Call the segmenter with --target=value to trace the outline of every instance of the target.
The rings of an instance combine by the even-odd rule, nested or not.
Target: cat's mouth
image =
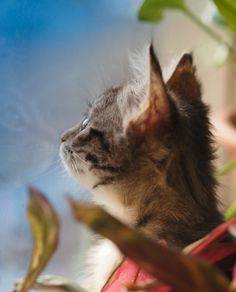
[[[82,184],[87,187],[91,189],[94,187],[92,186],[98,186],[99,182],[97,178],[91,170],[90,167],[91,167],[90,163],[87,162],[84,157],[81,157],[81,153],[83,153],[83,151],[78,152],[71,148],[70,145],[65,145],[67,144],[63,143],[60,146],[60,156],[63,164],[68,173]]]
[[[84,161],[79,155],[79,154],[74,151],[70,146],[63,143],[62,143],[60,147],[60,156],[63,163],[68,172],[72,174],[72,176],[76,176],[84,173],[84,171],[83,169],[85,165],[84,166]],[[79,165],[78,162],[78,161],[80,161]]]
[[[60,147],[60,156],[63,161],[67,162],[71,160],[73,154],[73,150],[67,145],[65,145],[62,143]]]
[[[70,147],[66,145],[66,146],[63,147],[63,152],[65,152],[65,154],[70,156],[73,155],[73,151]]]
[[[69,172],[73,171],[71,172],[75,173],[80,172],[80,168],[78,166],[76,162],[75,154],[74,152],[69,145],[65,145],[63,142],[60,147],[60,157],[64,165]]]

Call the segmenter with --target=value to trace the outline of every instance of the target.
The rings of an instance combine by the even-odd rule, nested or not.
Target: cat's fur
[[[152,46],[149,51],[149,63],[147,76],[138,76],[144,80],[133,80],[127,84],[108,90],[94,101],[88,110],[86,124],[81,123],[66,132],[62,138],[61,155],[63,161],[70,174],[91,189],[96,203],[105,207],[107,211],[126,223],[138,229],[155,240],[164,239],[174,248],[181,248],[202,237],[222,221],[221,216],[217,208],[216,187],[212,162],[214,155],[212,144],[212,137],[209,129],[208,108],[201,99],[201,88],[196,76],[191,54],[184,54],[167,82],[163,81],[162,72]],[[95,286],[90,286],[89,291],[100,291],[108,276],[121,259],[120,255],[112,244],[104,239],[104,244],[97,245],[95,253],[94,267],[90,281]]]

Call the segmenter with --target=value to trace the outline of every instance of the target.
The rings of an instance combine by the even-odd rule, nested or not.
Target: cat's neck
[[[206,235],[212,229],[221,222],[221,216],[217,209],[216,205],[209,206],[209,210],[199,210],[200,206],[197,206],[191,198],[184,197],[180,194],[176,194],[176,191],[164,185],[163,182],[154,186],[154,184],[146,182],[146,185],[133,185],[123,187],[112,185],[99,188],[94,192],[94,199],[95,203],[102,206],[112,215],[124,223],[140,230],[155,239],[165,239],[169,241],[172,246],[181,248],[190,243]]]
[[[108,186],[102,186],[92,191],[93,195],[93,199],[94,203],[102,207],[109,213],[119,220],[124,223],[132,226],[135,224],[136,220],[135,211],[135,207],[130,205],[125,204],[124,199],[123,201],[124,196],[113,186],[115,185],[112,185]]]

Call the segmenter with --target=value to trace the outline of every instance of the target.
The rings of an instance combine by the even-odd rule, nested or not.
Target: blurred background
[[[85,253],[92,235],[82,226],[73,222],[64,195],[69,193],[78,198],[85,200],[89,198],[88,192],[66,174],[59,160],[58,151],[61,133],[79,121],[86,107],[87,102],[95,97],[108,87],[121,82],[126,79],[129,70],[128,54],[139,50],[152,39],[163,66],[168,65],[172,58],[184,51],[193,51],[199,75],[203,85],[204,99],[211,105],[213,121],[220,114],[222,109],[233,104],[235,81],[230,66],[219,66],[220,61],[224,56],[224,51],[192,22],[179,13],[170,12],[160,24],[154,25],[137,21],[137,12],[142,1],[134,0],[48,0],[1,0],[0,5],[0,169],[0,292],[12,291],[14,279],[24,277],[31,252],[31,237],[26,216],[27,198],[27,185],[34,185],[47,195],[61,216],[62,224],[61,244],[58,251],[45,271],[48,274],[57,274],[76,278],[80,273]],[[233,199],[235,190],[233,174],[225,177],[220,191],[223,196],[224,207]],[[188,1],[194,11],[207,20],[212,8],[208,0]],[[220,145],[218,166],[230,158],[230,152],[224,151]]]

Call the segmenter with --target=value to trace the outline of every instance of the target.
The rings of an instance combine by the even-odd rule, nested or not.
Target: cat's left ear
[[[195,67],[193,63],[193,57],[191,53],[185,53],[180,59],[173,73],[169,79],[166,84],[167,89],[172,93],[178,98],[182,100],[189,101],[200,100],[201,98],[201,87],[199,82],[196,76],[196,71]]]
[[[149,86],[147,95],[143,105],[142,106],[140,111],[129,123],[128,128],[128,132],[132,134],[137,136],[141,136],[147,133],[155,132],[158,127],[169,119],[170,111],[170,101],[166,91],[165,85],[163,79],[160,65],[158,60],[156,56],[152,45],[151,44],[149,51],[150,72],[149,75]]]

